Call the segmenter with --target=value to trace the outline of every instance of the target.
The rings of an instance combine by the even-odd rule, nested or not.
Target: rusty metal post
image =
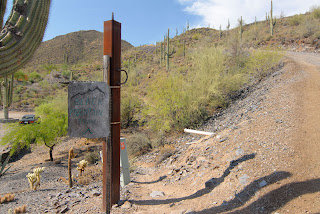
[[[110,214],[112,205],[111,202],[111,192],[112,172],[111,173],[112,165],[112,150],[111,135],[110,133],[109,137],[104,139],[103,142],[102,154],[103,162],[103,201],[102,205],[103,209],[103,212]],[[105,83],[106,81],[109,86],[110,84],[110,56],[104,54],[103,59],[103,79]],[[111,104],[111,97],[110,99],[110,106]],[[111,117],[111,113],[109,113],[110,115],[110,119]],[[111,132],[111,127],[110,130]]]
[[[112,151],[111,172],[111,205],[117,203],[120,199],[120,95],[121,73],[120,71],[121,67],[121,23],[117,22],[113,20],[104,22],[104,55],[110,56],[110,75],[111,101],[111,147]],[[103,209],[108,209],[106,201],[103,201]],[[103,197],[107,197],[108,193],[104,193]],[[108,149],[108,146],[105,147]]]

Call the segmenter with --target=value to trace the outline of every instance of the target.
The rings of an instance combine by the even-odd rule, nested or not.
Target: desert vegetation
[[[274,17],[271,9],[269,17],[262,21],[257,20],[252,24],[245,24],[245,20],[240,17],[238,27],[224,31],[205,28],[186,30],[180,34],[176,33],[172,38],[169,30],[164,35],[164,40],[159,42],[155,45],[148,45],[133,47],[125,43],[122,56],[122,67],[128,71],[129,78],[127,83],[122,87],[121,119],[123,128],[136,132],[143,131],[148,140],[153,141],[161,135],[179,131],[184,128],[197,126],[214,114],[217,109],[224,108],[232,101],[233,97],[241,88],[250,86],[268,75],[277,65],[283,54],[281,51],[292,46],[291,40],[309,42],[317,48],[319,25],[319,7],[314,7],[308,13],[287,17]],[[85,57],[85,46],[81,50],[83,57],[76,59],[72,49],[65,45],[72,36],[72,34],[63,37],[59,37],[54,41],[47,41],[51,43],[58,42],[58,46],[62,46],[60,53],[52,53],[56,61],[51,61],[38,55],[43,49],[36,52],[38,63],[29,64],[16,72],[14,76],[14,87],[12,101],[12,107],[16,109],[34,109],[42,122],[29,127],[10,126],[11,134],[14,138],[5,137],[2,142],[15,142],[13,148],[19,145],[23,147],[35,142],[47,145],[50,153],[58,139],[66,134],[67,125],[66,92],[66,87],[63,83],[71,80],[88,81],[102,81],[102,65],[98,58],[101,53],[94,53],[91,59]],[[46,117],[50,127],[55,123],[62,127],[46,139],[39,136],[33,136],[31,129],[37,126],[45,126]],[[85,38],[84,34],[88,34],[88,43],[96,44],[101,37],[99,33],[90,31],[73,33],[80,38]],[[65,96],[64,100],[57,101],[57,97]],[[48,109],[54,113],[48,116]],[[52,118],[59,118],[59,121],[52,120]],[[253,47],[254,51],[248,48]],[[44,44],[42,48],[48,46]],[[56,106],[60,108],[55,110]]]

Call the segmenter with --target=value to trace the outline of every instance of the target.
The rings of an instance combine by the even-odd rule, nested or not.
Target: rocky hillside
[[[71,33],[64,35],[58,36],[51,40],[42,43],[36,52],[33,58],[27,66],[43,64],[63,64],[66,56],[68,59],[68,63],[73,64],[84,62],[92,62],[101,61],[103,54],[103,33],[93,30],[88,31],[80,31]],[[131,44],[123,40],[122,41],[122,50],[123,52],[133,47]]]

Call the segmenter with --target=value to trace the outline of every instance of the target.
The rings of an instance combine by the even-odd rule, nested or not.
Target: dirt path
[[[181,146],[177,148],[178,152],[166,161],[155,167],[155,163],[159,157],[159,153],[154,153],[136,163],[137,170],[133,177],[133,182],[125,189],[127,193],[123,199],[129,201],[123,207],[115,208],[113,213],[263,213],[320,213],[320,147],[319,143],[320,135],[320,56],[316,54],[294,53],[288,53],[284,68],[262,83],[249,95],[231,105],[230,109],[206,126],[206,131],[214,131],[219,126],[218,136],[200,140],[190,145]]]

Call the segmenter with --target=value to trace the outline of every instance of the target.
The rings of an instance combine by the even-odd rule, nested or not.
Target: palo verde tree
[[[35,1],[27,0],[14,0],[12,9],[9,17],[4,26],[3,25],[3,20],[7,4],[7,0],[0,0],[0,26],[2,29],[0,33],[0,76],[3,80],[0,85],[2,94],[1,95],[4,112],[4,118],[9,119],[8,108],[12,102],[13,82],[13,75],[16,71],[27,63],[33,55],[35,51],[41,43],[47,24],[51,0],[39,0]]]
[[[68,122],[67,111],[67,102],[65,97],[59,97],[54,100],[47,103],[42,104],[35,109],[36,115],[40,118],[33,124],[24,125],[15,123],[7,125],[7,132],[1,140],[1,144],[5,144],[10,143],[12,147],[11,152],[11,156],[19,148],[29,147],[31,143],[43,144],[50,149],[49,150],[50,161],[53,161],[53,155],[52,153],[55,146],[59,141],[59,139],[67,134],[67,126]]]

